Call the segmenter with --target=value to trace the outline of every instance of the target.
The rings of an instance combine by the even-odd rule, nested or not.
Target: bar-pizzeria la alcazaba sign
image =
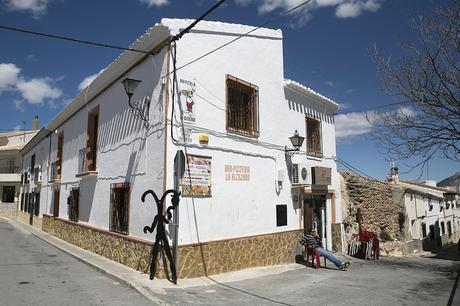
[[[250,166],[232,165],[225,165],[224,170],[225,176],[225,180],[228,181],[249,181],[250,179]]]

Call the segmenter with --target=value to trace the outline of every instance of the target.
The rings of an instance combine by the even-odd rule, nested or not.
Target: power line
[[[136,52],[146,54],[152,54],[151,52],[138,49],[122,47],[120,46],[105,43],[101,43],[93,41],[85,40],[77,38],[59,35],[51,34],[43,32],[39,32],[20,28],[4,25],[0,25],[0,29],[18,32],[28,34],[55,39],[90,45],[101,47],[114,49],[128,51]]]
[[[249,31],[241,35],[240,35],[226,43],[214,49],[183,65],[177,68],[176,71],[177,71],[188,66],[221,49],[246,36],[259,29],[289,14],[303,6],[312,1],[313,0],[307,0],[292,8],[284,12],[275,18],[268,20],[260,25]]]

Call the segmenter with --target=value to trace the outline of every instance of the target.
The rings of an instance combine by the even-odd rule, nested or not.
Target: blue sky
[[[398,101],[385,95],[380,88],[371,54],[375,44],[387,55],[396,59],[402,55],[400,43],[414,36],[407,22],[410,17],[428,13],[433,9],[436,1],[418,0],[313,0],[311,4],[297,11],[296,15],[278,20],[268,27],[282,29],[284,37],[284,55],[285,77],[296,80],[333,99],[342,105],[337,118],[337,156],[374,178],[384,178],[389,170],[389,162],[386,156],[380,153],[368,133],[372,127],[361,114],[378,106]],[[118,56],[120,51],[47,39],[30,35],[0,30],[0,106],[0,131],[22,127],[24,121],[29,129],[34,115],[38,115],[42,124],[49,122],[65,104],[78,94],[80,84],[87,78],[96,74]],[[147,29],[163,17],[186,18],[196,18],[215,2],[214,0],[78,0],[0,0],[0,24],[118,45],[127,46]],[[303,1],[295,0],[227,0],[224,6],[215,11],[206,19],[253,25],[258,25]],[[438,158],[429,163],[429,179],[440,180],[460,170],[460,164]],[[406,179],[416,178],[421,174],[419,170],[402,176]],[[398,162],[401,172],[407,170],[403,162]],[[422,179],[428,178],[425,170]]]

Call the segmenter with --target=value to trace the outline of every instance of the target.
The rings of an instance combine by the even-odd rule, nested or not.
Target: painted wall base
[[[290,231],[222,241],[206,242],[199,245],[185,245],[179,247],[179,261],[178,278],[189,278],[222,273],[253,267],[275,265],[295,262],[295,256],[301,252],[298,242],[302,235],[302,230]],[[43,215],[43,231],[85,249],[135,269],[148,273],[148,266],[152,242],[145,241],[72,222],[47,215]],[[161,257],[157,273],[157,278],[166,278]]]

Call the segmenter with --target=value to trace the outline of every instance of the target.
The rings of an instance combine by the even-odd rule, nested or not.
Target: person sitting
[[[339,259],[336,257],[330,252],[323,248],[321,241],[319,237],[314,230],[311,230],[308,235],[304,235],[300,242],[303,246],[308,246],[314,248],[316,252],[320,254],[323,257],[335,264],[337,268],[341,270],[345,270],[349,267],[350,263],[351,262],[344,262]]]

